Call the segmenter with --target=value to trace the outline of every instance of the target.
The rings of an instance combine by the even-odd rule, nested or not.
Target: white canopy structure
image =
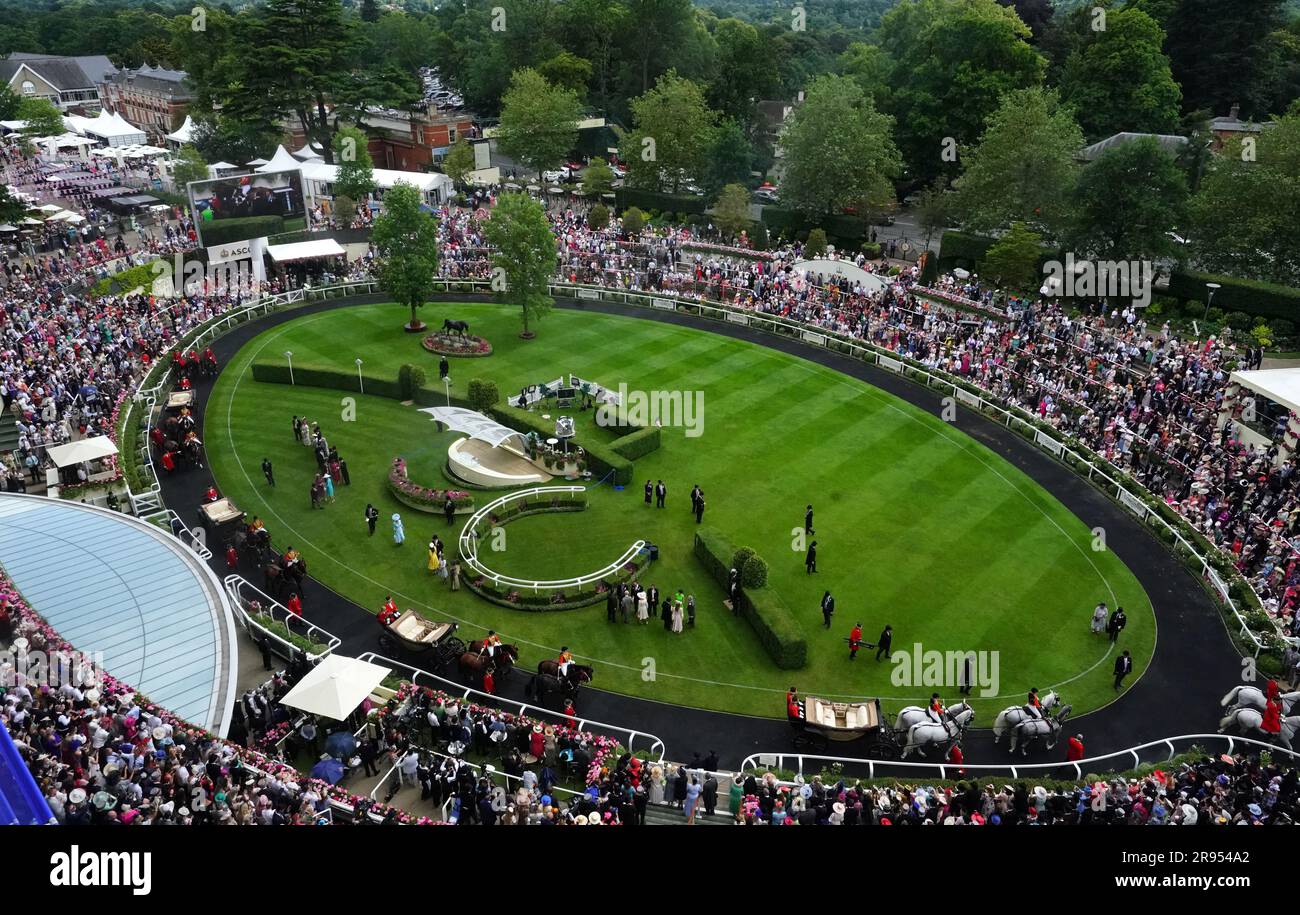
[[[66,444],[47,447],[47,454],[57,467],[62,468],[118,454],[118,449],[107,436],[97,436]]]
[[[524,448],[524,436],[518,431],[503,425],[478,412],[469,409],[457,407],[433,407],[420,410],[430,415],[433,419],[446,425],[450,431],[463,432],[471,438],[485,443],[494,448],[508,441],[521,452]]]
[[[178,147],[192,142],[193,137],[194,123],[192,117],[187,114],[183,123],[177,130],[166,135],[165,139]]]
[[[148,141],[144,131],[130,124],[119,114],[101,110],[97,118],[89,118],[78,115],[65,115],[63,119],[65,126],[74,133],[97,138],[107,146],[142,145]]]
[[[381,192],[390,189],[400,183],[414,186],[426,200],[437,202],[447,199],[452,191],[453,183],[447,175],[436,172],[414,172],[375,168],[372,173],[376,188]],[[320,197],[327,196],[332,192],[327,187],[337,181],[339,167],[315,160],[310,160],[300,163],[294,162],[289,168],[300,166],[305,182],[305,193],[313,202]],[[257,171],[272,170],[268,167]]]
[[[300,161],[317,160],[323,160],[323,154],[308,142],[301,147],[290,154]]]
[[[255,167],[263,165],[270,161],[263,158],[258,157],[246,163],[247,166],[257,168]]]
[[[325,657],[309,672],[280,700],[281,704],[313,714],[337,720],[345,720],[391,672],[390,668],[331,653]]]
[[[1300,368],[1285,368],[1249,371],[1233,372],[1228,382],[1238,384],[1274,402],[1286,407],[1294,413],[1300,413]]]
[[[276,245],[268,245],[266,250],[274,262],[286,262],[324,257],[339,256],[346,256],[346,251],[338,242],[331,238]]]
[[[263,173],[294,170],[299,168],[303,165],[289,153],[281,144],[276,150],[271,160],[262,165],[256,167],[256,172]]]

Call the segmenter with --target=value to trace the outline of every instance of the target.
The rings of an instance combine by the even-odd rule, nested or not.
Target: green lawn
[[[1060,685],[1078,715],[1112,699],[1106,641],[1087,632],[1091,609],[1098,600],[1123,604],[1131,620],[1122,640],[1143,672],[1154,649],[1155,624],[1145,592],[1114,554],[1092,551],[1090,529],[1013,466],[939,419],[929,415],[857,380],[760,346],[651,321],[557,310],[540,323],[536,341],[521,342],[516,310],[489,304],[426,305],[421,318],[435,326],[446,317],[465,319],[496,348],[489,358],[452,360],[453,391],[463,391],[470,377],[494,378],[503,394],[571,372],[613,388],[704,391],[704,424],[698,438],[665,427],[662,449],[636,461],[636,482],[621,493],[607,484],[591,490],[587,512],[527,517],[506,526],[506,549],[487,560],[503,573],[554,578],[584,573],[615,559],[637,537],[660,544],[662,556],[643,581],[695,593],[700,610],[697,628],[675,636],[661,626],[607,625],[603,605],[559,613],[531,613],[492,605],[465,590],[453,594],[425,570],[425,545],[434,530],[451,544],[459,528],[399,505],[385,491],[390,458],[405,455],[413,480],[438,487],[451,433],[438,434],[428,416],[392,400],[323,389],[254,382],[248,365],[292,350],[295,363],[327,365],[392,375],[403,362],[421,362],[436,385],[437,359],[399,329],[406,316],[398,305],[358,306],[301,318],[264,333],[245,347],[221,376],[208,407],[205,440],[221,490],[250,514],[261,514],[280,545],[297,545],[320,581],[374,610],[391,591],[401,605],[457,619],[468,638],[491,626],[519,644],[530,667],[565,643],[597,667],[595,686],[685,704],[770,716],[783,714],[782,691],[793,682],[805,693],[847,697],[881,696],[888,712],[929,696],[930,685],[894,681],[890,666],[866,652],[850,665],[844,639],[858,619],[870,641],[890,622],[899,649],[998,651],[998,696],[976,700],[977,724],[988,727],[997,710],[1022,700],[1027,688]],[[774,667],[748,625],[721,607],[722,594],[690,553],[695,526],[687,493],[698,482],[708,498],[705,522],[765,556],[776,587],[804,626],[809,647],[807,668],[793,673]],[[317,420],[349,464],[352,481],[324,511],[311,511],[308,490],[315,460],[291,435],[290,415]],[[791,538],[809,501],[815,505],[820,574],[808,577]],[[644,506],[640,486],[649,478],[667,482],[668,509]],[[824,588],[836,594],[835,627],[822,629],[819,602]],[[374,501],[384,518],[374,539],[366,537],[365,503]],[[407,543],[395,547],[387,518],[398,510],[406,522]],[[275,463],[278,488],[268,490],[258,468],[264,455]],[[586,416],[579,420],[580,435],[602,435]],[[347,397],[355,397],[355,421],[343,421]]]

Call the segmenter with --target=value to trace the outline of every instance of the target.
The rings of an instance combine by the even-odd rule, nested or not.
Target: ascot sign
[[[61,887],[94,886],[131,886],[133,895],[142,896],[151,893],[151,876],[152,852],[82,852],[78,845],[72,845],[68,852],[55,852],[50,859],[51,866],[50,885]]]

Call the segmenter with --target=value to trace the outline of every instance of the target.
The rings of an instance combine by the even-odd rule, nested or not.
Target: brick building
[[[72,56],[57,56],[19,52],[14,52],[0,61],[0,77],[19,98],[46,98],[65,114],[96,115],[101,108],[100,84],[117,73],[117,68],[104,55]]]
[[[185,72],[151,67],[147,65],[136,70],[118,70],[100,84],[100,96],[106,109],[121,116],[147,133],[152,144],[165,145],[165,137],[183,122],[194,95],[185,84]]]

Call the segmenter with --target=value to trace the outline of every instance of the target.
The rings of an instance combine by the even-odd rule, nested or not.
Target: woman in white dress
[[[681,633],[683,630],[683,606],[681,601],[674,600],[672,605],[671,618],[671,631],[675,633]]]
[[[649,616],[649,609],[647,593],[645,590],[639,590],[637,594],[637,606],[636,613],[638,622],[642,624],[647,624]]]
[[[1105,603],[1100,603],[1094,610],[1092,617],[1091,628],[1091,632],[1095,634],[1100,633],[1104,630],[1108,619],[1108,615]]]

